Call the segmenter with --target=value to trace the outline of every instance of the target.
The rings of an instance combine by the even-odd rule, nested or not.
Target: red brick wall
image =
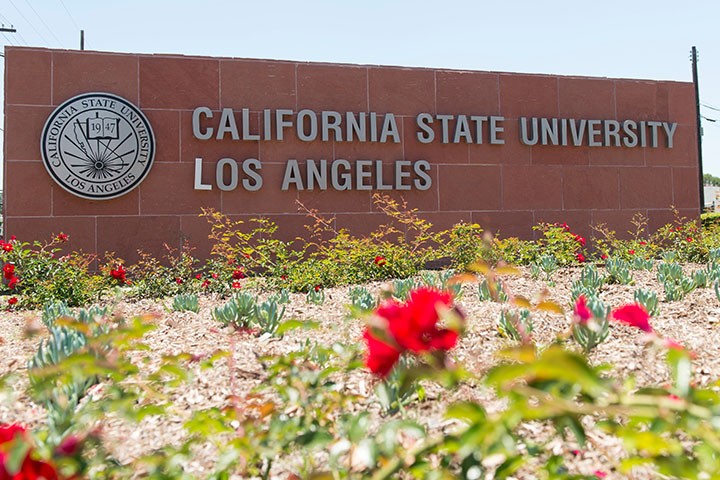
[[[280,191],[280,183],[287,159],[380,159],[386,162],[424,159],[431,163],[432,189],[424,191],[397,192],[440,229],[462,220],[476,222],[502,236],[532,237],[531,225],[541,221],[563,221],[588,236],[591,224],[605,223],[622,233],[630,228],[629,220],[636,211],[649,216],[652,228],[670,220],[672,204],[685,216],[696,217],[699,207],[693,87],[690,83],[479,72],[158,55],[138,55],[6,47],[5,110],[5,233],[27,241],[63,231],[71,235],[72,248],[92,252],[112,251],[132,261],[138,247],[157,254],[165,242],[177,248],[185,238],[198,247],[199,255],[207,253],[207,221],[198,217],[201,207],[213,207],[242,220],[263,214],[277,221],[284,236],[304,235],[305,217],[297,212],[296,201],[336,217],[336,224],[362,234],[384,220],[373,208],[369,191]],[[142,185],[115,200],[95,201],[74,197],[55,184],[42,165],[39,143],[42,127],[54,108],[72,96],[94,90],[118,94],[138,106],[148,118],[156,136],[156,162]],[[280,108],[362,112],[395,113],[401,130],[402,143],[303,142],[292,136],[283,141],[199,141],[192,136],[191,111],[197,107],[262,110]],[[518,118],[522,116],[678,122],[673,148],[525,146],[519,140]],[[505,145],[420,144],[415,137],[415,116],[422,112],[433,114],[504,115]],[[259,191],[194,191],[194,157],[203,157],[206,166],[203,181],[213,184],[215,163],[222,157],[260,159],[265,186]]]

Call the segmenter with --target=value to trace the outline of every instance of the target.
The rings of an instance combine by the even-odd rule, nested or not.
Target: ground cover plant
[[[691,230],[686,221],[624,241],[607,234],[582,241],[565,225],[539,225],[539,242],[492,239],[478,226],[461,224],[447,232],[431,233],[414,213],[382,199],[390,221],[372,241],[326,230],[306,249],[272,241],[272,224],[259,222],[263,235],[252,236],[213,213],[218,251],[205,265],[193,258],[189,247],[158,261],[146,256],[135,266],[107,256],[97,273],[51,251],[72,238],[56,235],[47,245],[10,239],[2,244],[5,305],[0,346],[0,478],[448,478],[711,478],[720,470],[719,335],[716,265],[719,253],[712,227]],[[74,280],[79,288],[52,288],[47,300],[32,281],[40,270],[56,282]],[[392,219],[416,225],[424,240],[387,238],[405,233]],[[344,267],[353,274],[345,276],[323,262],[340,259],[344,248],[354,249]],[[422,271],[422,262],[445,257],[453,268],[437,272]],[[551,250],[557,266],[534,276],[534,269]],[[626,262],[610,272],[603,256]],[[680,298],[668,297],[666,285],[684,292]],[[694,240],[678,243],[677,229]],[[391,266],[399,254],[402,267]]]

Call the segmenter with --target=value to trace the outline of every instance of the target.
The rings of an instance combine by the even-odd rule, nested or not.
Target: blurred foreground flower
[[[430,352],[443,352],[453,348],[457,342],[462,325],[457,320],[462,320],[462,316],[452,304],[452,297],[450,293],[427,287],[420,287],[410,293],[408,301],[401,303],[394,299],[383,302],[377,309],[373,318],[373,324],[366,328],[363,335],[368,347],[366,358],[366,365],[372,372],[384,377],[390,372],[402,353],[409,351],[416,354],[422,354]],[[440,328],[437,323],[445,316],[454,323],[446,328]]]

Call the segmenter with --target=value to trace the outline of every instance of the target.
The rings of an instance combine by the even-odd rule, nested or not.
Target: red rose
[[[402,353],[400,349],[376,338],[372,334],[367,327],[362,335],[367,344],[367,351],[365,363],[370,371],[384,378],[390,372]]]
[[[385,257],[379,255],[375,257],[374,261],[375,265],[382,266],[384,266],[387,262],[385,258]]]
[[[237,289],[241,288],[241,283],[238,281],[233,281],[230,288]]]
[[[574,316],[577,322],[585,326],[589,320],[593,318],[593,314],[587,305],[587,301],[584,295],[580,295],[577,300],[574,309]]]
[[[11,306],[13,306],[17,304],[18,303],[18,299],[15,297],[10,297],[12,298],[8,299],[8,304]]]
[[[240,269],[237,269],[233,272],[232,277],[233,279],[237,280],[245,278],[245,276],[244,272]]]
[[[23,426],[16,424],[0,424],[0,445],[10,442],[17,436],[26,436],[26,430]]]
[[[627,252],[631,255],[634,255],[635,254],[635,250],[633,249],[631,249]]]
[[[582,253],[578,252],[576,255],[576,258],[579,263],[582,263],[586,261],[586,259],[584,255]]]
[[[5,279],[9,279],[13,277],[15,269],[15,265],[10,263],[8,263],[3,266],[3,271],[4,277]]]
[[[199,274],[196,274],[195,278],[199,280],[202,279],[202,274],[198,273]]]
[[[56,239],[61,242],[65,242],[68,241],[69,237],[67,234],[61,232],[57,235]]]
[[[421,287],[411,292],[410,297],[404,305],[394,301],[386,302],[377,309],[376,314],[388,321],[389,330],[397,343],[402,347],[416,353],[421,353],[438,349],[447,350],[455,346],[458,336],[457,332],[450,330],[437,328],[437,322],[439,321],[438,308],[451,308],[451,295],[447,292],[443,292],[427,287]]]
[[[218,278],[218,274],[216,273],[211,273],[211,277],[214,279],[217,279]]]
[[[10,278],[8,282],[8,288],[12,290],[15,289],[19,280],[18,277],[14,276]]]
[[[110,270],[110,275],[113,279],[117,280],[121,283],[129,283],[126,279],[126,271],[122,264],[118,264],[115,269]]]
[[[686,240],[688,242],[692,242],[693,240],[693,238],[691,237],[687,237]]]
[[[314,288],[314,290],[315,292],[319,292],[321,288],[320,285],[316,285]]]
[[[204,288],[208,288],[210,284],[209,280],[205,279],[202,284],[201,287]]]
[[[606,254],[601,254],[600,258],[603,260],[606,260],[608,257],[608,255]]]
[[[4,243],[2,246],[2,249],[6,252],[10,252],[14,249],[13,248],[12,244],[8,243]]]
[[[645,241],[641,241],[640,240],[639,245],[643,246],[647,245],[647,242]]]
[[[182,278],[178,277],[175,280],[175,282],[179,285],[183,284],[184,282]]]
[[[652,333],[653,330],[649,323],[649,315],[645,309],[639,303],[634,303],[623,306],[616,309],[612,312],[611,316],[616,320],[639,329],[645,332]]]

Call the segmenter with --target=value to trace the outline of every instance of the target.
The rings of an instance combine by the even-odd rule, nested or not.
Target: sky
[[[0,34],[2,44],[78,49],[81,29],[85,31],[85,48],[89,50],[141,53],[172,53],[194,55],[445,68],[457,69],[662,80],[692,81],[690,51],[693,44],[698,47],[701,113],[708,120],[703,120],[703,171],[720,177],[720,1],[608,0],[590,2],[581,0],[431,0],[303,0],[224,1],[148,0],[91,1],[87,0],[0,0],[0,23],[14,26],[18,32]]]

